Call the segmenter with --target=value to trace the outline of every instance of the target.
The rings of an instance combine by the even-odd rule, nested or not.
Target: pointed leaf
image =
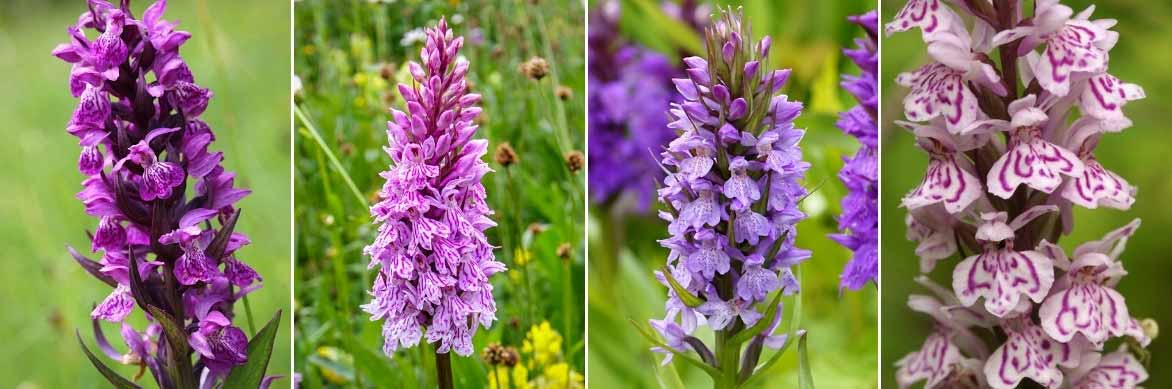
[[[797,351],[798,353],[799,362],[798,366],[799,370],[799,389],[814,389],[814,385],[812,375],[807,349],[807,335],[803,333],[799,339]]]
[[[119,375],[107,366],[90,351],[82,339],[79,330],[75,332],[77,339],[84,353],[96,369],[117,389],[140,389],[140,386]]]
[[[245,363],[233,368],[224,382],[223,388],[250,388],[259,386],[265,374],[273,350],[274,342],[280,323],[282,311],[278,310],[270,321],[250,340],[247,348],[248,358]]]
[[[238,219],[243,210],[238,208],[217,233],[213,240],[205,251],[206,255],[210,258],[219,259],[222,257],[224,252],[231,237]]]
[[[687,306],[691,308],[696,308],[703,304],[705,301],[689,291],[678,282],[671,274],[668,268],[665,266],[660,269],[662,275],[679,297],[682,302]]]

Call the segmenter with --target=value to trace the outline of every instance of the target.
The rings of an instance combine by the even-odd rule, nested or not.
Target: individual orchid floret
[[[928,121],[942,116],[949,131],[957,133],[981,118],[979,103],[976,96],[965,79],[965,72],[940,63],[930,63],[913,72],[900,74],[896,80],[897,84],[911,89],[903,101],[905,114],[909,120],[919,122]]]
[[[1018,186],[1023,184],[1033,189],[1048,193],[1054,192],[1062,182],[1062,176],[1075,177],[1082,175],[1085,167],[1080,158],[1071,151],[1047,140],[1043,136],[1042,127],[1049,119],[1045,112],[1035,105],[1036,98],[1033,94],[1010,103],[1008,110],[1012,118],[1007,128],[1009,132],[1008,152],[1001,156],[991,167],[988,174],[988,189],[990,193],[1002,198],[1010,198]]]
[[[1040,307],[1039,315],[1043,329],[1054,339],[1063,342],[1069,342],[1077,333],[1095,345],[1101,345],[1110,337],[1125,336],[1132,321],[1124,297],[1113,288],[1126,272],[1117,260],[1129,236],[1135,232],[1140,223],[1137,219],[1127,225],[1108,234],[1103,240],[1089,242],[1076,249],[1074,258],[1068,259],[1062,249],[1047,242],[1041,243],[1042,250],[1056,260],[1055,264],[1067,273],[1055,283],[1055,290]]]
[[[977,141],[973,140],[974,136],[960,136],[951,134],[940,125],[938,119],[931,124],[923,125],[909,122],[897,121],[895,123],[912,131],[917,137],[918,146],[929,154],[930,160],[924,177],[920,184],[903,198],[901,205],[911,210],[935,204],[941,204],[950,214],[961,213],[977,200],[984,197],[984,193],[981,181],[972,173],[975,169],[963,153],[981,146]]]
[[[984,308],[994,316],[1005,317],[1020,306],[1023,294],[1036,303],[1042,303],[1054,281],[1053,260],[1038,251],[1029,250],[1019,251],[1012,247],[1015,231],[1022,228],[1035,218],[1057,211],[1056,206],[1038,206],[1020,215],[1009,223],[1007,214],[1002,212],[981,214],[982,224],[977,228],[976,239],[986,246],[983,253],[971,256],[960,262],[953,271],[953,288],[962,305],[971,306],[981,297],[985,298]]]
[[[161,388],[213,387],[221,384],[233,368],[248,361],[249,338],[232,323],[235,302],[260,287],[260,275],[237,257],[237,252],[249,239],[235,230],[240,211],[234,205],[251,192],[234,187],[234,174],[222,167],[223,153],[208,151],[214,137],[208,124],[200,119],[213,93],[197,84],[178,50],[191,35],[163,18],[167,1],[159,0],[147,8],[141,20],[134,18],[127,0],[116,6],[104,0],[91,0],[75,26],[68,27],[70,42],[55,47],[52,54],[72,65],[68,87],[79,103],[64,128],[79,140],[78,170],[87,177],[77,197],[98,223],[91,237],[91,250],[102,257],[94,262],[70,248],[74,260],[113,291],[90,311],[99,348],[119,364],[134,364],[151,373]],[[119,323],[130,351],[118,354],[106,340],[98,320]],[[142,334],[129,324],[135,311],[142,311],[148,325]],[[193,355],[177,355],[175,350],[196,350]],[[99,369],[105,370],[102,362],[92,359]],[[119,387],[117,377],[106,376]],[[96,33],[92,41],[85,34]]]
[[[1001,46],[1020,39],[1019,52],[1028,52],[1040,45],[1046,46],[1040,58],[1032,68],[1032,73],[1043,89],[1058,96],[1067,96],[1076,78],[1083,78],[1106,71],[1108,62],[1108,52],[1118,40],[1118,33],[1108,30],[1117,23],[1112,19],[1089,21],[1089,16],[1095,10],[1092,6],[1072,17],[1073,10],[1057,0],[1039,0],[1035,6],[1035,16],[1031,24],[998,32],[993,38],[993,45]]]
[[[1056,387],[1065,380],[1062,368],[1072,368],[1079,365],[1078,357],[1081,353],[1077,345],[1058,342],[1050,337],[1028,317],[1011,318],[1002,326],[1008,337],[1006,341],[990,355],[984,366],[985,375],[989,386],[998,389],[1015,389],[1026,377],[1048,388]]]
[[[378,236],[363,252],[371,258],[370,267],[381,267],[370,292],[372,300],[362,307],[375,320],[383,320],[384,352],[391,357],[398,349],[416,346],[422,339],[435,344],[437,363],[450,363],[449,352],[468,357],[473,353],[472,338],[481,326],[488,327],[496,320],[496,307],[488,277],[505,270],[505,265],[496,261],[484,231],[494,225],[481,178],[491,170],[482,159],[487,151],[487,140],[474,138],[477,127],[474,121],[482,109],[477,106],[481,95],[469,92],[465,77],[470,63],[458,54],[464,41],[450,30],[445,19],[426,31],[426,44],[421,51],[421,62],[408,64],[413,80],[412,84],[400,84],[398,89],[406,103],[407,112],[392,109],[387,133],[390,145],[385,148],[394,164],[380,175],[387,180],[380,194],[381,200],[369,210],[378,226]]]
[[[964,21],[942,0],[910,0],[905,5],[896,15],[893,21],[885,25],[884,29],[887,36],[914,28],[920,28],[923,36],[927,39],[951,30],[954,25],[961,25]]]
[[[1137,388],[1139,384],[1147,380],[1149,376],[1146,368],[1138,359],[1125,349],[1120,350],[1104,355],[1097,353],[1091,353],[1091,358],[1084,358],[1077,370],[1071,374],[1071,387],[1077,389],[1120,388]]]
[[[987,321],[982,315],[988,315],[960,306],[959,300],[949,291],[922,276],[916,281],[934,292],[935,296],[921,295],[909,296],[908,306],[914,311],[926,314],[932,317],[935,323],[933,331],[925,340],[920,350],[910,353],[897,362],[896,380],[902,388],[920,381],[926,381],[925,387],[931,388],[954,387],[980,387],[984,382],[982,360],[988,356],[989,351],[970,328]]]
[[[796,205],[807,192],[800,183],[810,163],[803,161],[799,143],[805,133],[793,125],[803,106],[778,93],[789,72],[763,68],[770,48],[769,37],[754,42],[739,13],[728,10],[706,33],[707,57],[685,57],[687,78],[673,79],[681,101],[668,109],[669,125],[678,134],[660,154],[667,174],[657,195],[666,209],[659,214],[668,224],[669,237],[659,242],[670,251],[666,266],[655,275],[669,290],[665,319],[652,321],[652,327],[670,342],[655,349],[661,353],[698,355],[706,363],[722,371],[717,381],[751,375],[763,348],[783,345],[773,333],[780,309],[780,296],[798,293],[799,285],[791,268],[811,256],[809,252],[795,247],[796,223],[806,217]],[[707,325],[719,333],[723,343],[743,338],[749,344],[740,363],[716,362],[710,350],[732,349],[729,344],[706,345],[692,335],[699,325]],[[741,343],[728,353],[741,354]]]

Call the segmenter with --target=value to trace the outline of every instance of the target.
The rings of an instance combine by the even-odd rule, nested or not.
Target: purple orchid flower
[[[838,228],[842,233],[831,235],[832,239],[851,250],[853,255],[840,276],[840,288],[858,290],[869,282],[878,282],[878,129],[876,120],[878,100],[877,74],[878,70],[878,16],[874,10],[865,14],[849,17],[851,21],[861,26],[868,35],[868,39],[857,39],[855,49],[844,49],[844,53],[863,71],[859,76],[843,76],[842,86],[855,97],[859,104],[840,114],[838,127],[858,140],[860,147],[853,157],[844,157],[844,165],[838,176],[848,189],[848,193],[842,200],[842,213],[838,218]]]
[[[371,258],[370,267],[381,267],[370,293],[372,300],[361,307],[375,320],[383,320],[384,352],[391,357],[398,349],[416,346],[422,338],[435,345],[437,364],[450,364],[450,351],[465,357],[473,353],[472,338],[480,327],[490,327],[496,319],[496,307],[488,277],[505,270],[505,265],[496,261],[484,231],[494,225],[480,178],[492,170],[481,160],[487,149],[487,140],[474,138],[477,127],[473,122],[482,109],[477,106],[481,95],[469,92],[465,75],[469,68],[469,62],[458,54],[465,40],[454,36],[444,18],[437,25],[427,30],[427,42],[421,53],[422,63],[410,62],[409,68],[415,83],[399,85],[399,91],[406,102],[407,112],[392,109],[393,120],[388,122],[389,154],[393,162],[389,170],[380,175],[386,179],[379,201],[370,210],[375,222],[379,224],[378,237],[363,251]],[[439,381],[450,385],[452,377],[444,376]]]
[[[658,195],[666,210],[660,212],[671,236],[659,242],[670,251],[666,267],[655,275],[669,289],[665,319],[651,321],[653,327],[669,343],[653,350],[666,354],[665,363],[675,356],[696,354],[720,374],[709,372],[717,382],[735,382],[749,378],[755,370],[762,347],[779,348],[785,344],[787,334],[773,334],[780,320],[780,296],[798,293],[799,286],[790,268],[810,257],[810,252],[795,247],[796,223],[805,217],[796,204],[807,193],[800,183],[810,165],[803,160],[799,144],[805,132],[794,127],[793,120],[801,113],[802,105],[778,93],[790,71],[762,69],[762,62],[769,56],[770,38],[754,41],[739,14],[729,10],[705,33],[709,57],[685,57],[687,78],[673,79],[680,99],[668,109],[669,126],[678,133],[661,154],[661,163],[667,174]],[[719,334],[712,349],[693,335],[699,325],[706,325]],[[721,350],[720,357],[743,356],[742,363],[716,360],[712,350]],[[734,338],[745,338],[745,343],[732,344]]]
[[[966,1],[912,0],[885,26],[887,34],[919,28],[932,62],[913,72],[900,75],[896,82],[911,89],[904,101],[906,121],[895,122],[911,131],[930,159],[924,180],[901,201],[908,210],[908,238],[916,242],[922,273],[930,273],[940,261],[965,253],[951,270],[951,290],[920,279],[937,297],[911,296],[909,306],[936,319],[936,330],[928,336],[923,349],[898,361],[897,379],[902,387],[924,380],[928,388],[959,387],[1013,388],[1028,381],[1049,388],[1134,388],[1147,379],[1147,346],[1154,334],[1146,331],[1115,287],[1126,273],[1120,258],[1126,241],[1139,227],[1138,219],[1098,240],[1081,245],[1069,255],[1055,243],[1074,228],[1072,207],[1128,209],[1135,201],[1136,188],[1101,163],[1093,153],[1102,136],[1121,132],[1132,124],[1122,111],[1124,104],[1144,97],[1143,89],[1107,73],[1108,53],[1118,39],[1113,20],[1090,20],[1093,7],[1077,14],[1057,0],[1038,0],[1029,16],[1018,0],[979,5]],[[1104,343],[1113,338],[1125,338],[1120,350],[1104,354]],[[976,329],[994,336],[970,336]],[[972,16],[970,25],[960,14]]]
[[[235,254],[249,240],[234,231],[239,212],[233,205],[251,192],[233,187],[234,174],[221,167],[222,153],[207,151],[214,137],[208,124],[197,118],[206,108],[212,92],[197,85],[178,51],[191,34],[175,30],[176,24],[163,19],[167,1],[159,0],[147,8],[142,19],[136,19],[126,0],[117,6],[101,0],[90,0],[88,9],[69,30],[70,42],[55,47],[52,54],[71,64],[70,90],[80,101],[65,129],[80,140],[79,171],[86,176],[77,198],[85,205],[86,213],[98,219],[91,241],[92,252],[101,254],[101,260],[95,262],[69,248],[76,261],[94,276],[114,289],[91,313],[99,347],[117,363],[139,365],[149,369],[157,384],[164,388],[210,387],[218,384],[235,367],[247,361],[247,335],[232,324],[234,302],[259,287],[260,276]],[[106,340],[98,320],[119,323],[129,352],[119,354]],[[138,331],[126,321],[135,311],[146,309],[147,331]],[[172,344],[163,333],[165,328],[178,328],[187,344]],[[193,363],[191,355],[177,352],[192,347],[199,361]],[[187,197],[188,187],[194,186],[195,197]]]

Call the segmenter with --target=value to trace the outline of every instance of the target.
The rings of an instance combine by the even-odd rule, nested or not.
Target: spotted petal
[[[1078,361],[1071,345],[1057,342],[1047,337],[1041,329],[1029,322],[1021,330],[1009,330],[1008,339],[990,356],[985,365],[984,370],[989,386],[998,389],[1009,389],[1017,387],[1023,379],[1028,378],[1048,388],[1055,388],[1063,382],[1064,375],[1058,366],[1073,367]]]
[[[1140,362],[1129,352],[1125,350],[1120,350],[1104,356],[1087,374],[1080,378],[1071,386],[1075,389],[1127,389],[1136,388],[1138,384],[1146,381],[1149,377],[1148,373]]]
[[[976,97],[963,80],[964,73],[939,63],[930,63],[911,73],[902,73],[897,78],[897,83],[911,89],[903,101],[906,116],[910,121],[924,122],[941,115],[945,120],[946,128],[953,133],[959,133],[975,121],[980,108]]]
[[[1122,108],[1128,101],[1142,99],[1146,96],[1143,88],[1138,85],[1123,82],[1113,75],[1105,73],[1091,77],[1088,81],[1080,99],[1080,108],[1088,115],[1102,120],[1105,127],[1111,130],[1120,130],[1129,126],[1132,122],[1125,117]]]
[[[1128,210],[1135,200],[1136,187],[1130,185],[1127,181],[1117,174],[1106,169],[1091,155],[1084,162],[1085,168],[1082,174],[1066,185],[1062,191],[1061,196],[1075,204],[1092,209],[1102,206],[1123,210]]]
[[[925,39],[949,30],[952,24],[959,22],[957,15],[940,0],[909,0],[891,22],[885,25],[885,33],[889,36],[897,32],[902,32],[916,27],[920,28]]]
[[[1107,70],[1108,52],[1096,44],[1108,38],[1108,31],[1095,23],[1085,20],[1069,20],[1066,25],[1047,39],[1047,46],[1033,71],[1038,82],[1045,89],[1058,96],[1065,96],[1069,93],[1072,75],[1076,73],[1098,73]]]
[[[1075,284],[1070,288],[1050,296],[1042,305],[1039,312],[1042,327],[1049,336],[1061,342],[1069,342],[1076,333],[1081,333],[1087,340],[1099,346],[1110,337],[1124,334],[1131,320],[1123,296],[1113,289],[1093,282],[1081,282]]]
[[[927,380],[925,387],[930,388],[935,387],[951,375],[952,371],[964,358],[957,346],[952,343],[946,334],[936,331],[929,335],[923,344],[920,350],[907,355],[896,363],[897,368],[896,379],[900,387],[906,387],[923,380]]]
[[[1071,151],[1040,139],[1035,138],[1017,145],[995,162],[988,173],[987,182],[989,192],[997,196],[1008,199],[1020,184],[1024,184],[1031,188],[1051,194],[1062,182],[1061,175],[1076,177],[1082,174],[1085,168],[1082,161]]]
[[[944,207],[949,213],[954,214],[961,212],[973,202],[982,196],[983,192],[979,179],[967,170],[957,163],[955,154],[934,155],[929,163],[926,173],[920,185],[902,199],[902,205],[910,209],[915,209],[937,203],[943,203]]]
[[[1004,317],[1017,307],[1023,294],[1038,303],[1042,302],[1054,281],[1052,260],[1035,251],[1014,251],[1006,249],[997,249],[967,258],[958,264],[953,273],[953,290],[964,306],[971,306],[981,297],[985,298],[985,309],[997,317]]]

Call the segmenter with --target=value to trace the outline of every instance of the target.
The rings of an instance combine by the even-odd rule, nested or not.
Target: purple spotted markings
[[[896,363],[896,379],[902,387],[924,381],[926,388],[978,387],[1011,388],[1031,383],[1050,388],[1136,388],[1148,378],[1149,345],[1157,334],[1155,323],[1128,309],[1126,296],[1116,289],[1127,273],[1123,261],[1125,242],[1139,229],[1139,219],[1067,252],[1056,243],[1073,232],[1076,207],[1126,211],[1135,203],[1138,189],[1094,153],[1102,138],[1119,135],[1134,124],[1123,110],[1128,104],[1146,97],[1142,86],[1125,81],[1126,75],[1108,73],[1109,53],[1119,39],[1112,19],[1092,19],[1093,6],[1079,13],[1055,0],[993,2],[989,4],[912,0],[884,28],[888,34],[919,28],[930,62],[897,77],[896,82],[909,90],[904,100],[904,120],[894,122],[912,133],[928,161],[922,180],[903,197],[908,239],[915,242],[921,275],[916,280],[933,294],[909,296],[909,307],[932,318],[934,325],[921,347]],[[951,289],[934,284],[927,277],[936,271],[948,272]]]

